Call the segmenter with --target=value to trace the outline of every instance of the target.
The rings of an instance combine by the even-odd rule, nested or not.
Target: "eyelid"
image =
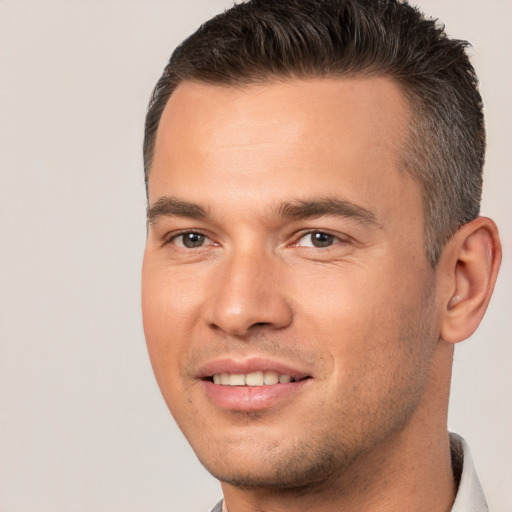
[[[354,241],[350,236],[343,233],[335,232],[329,229],[317,228],[311,228],[299,231],[294,234],[292,238],[292,242],[288,244],[288,247],[308,247],[299,245],[300,240],[305,237],[314,233],[320,233],[331,236],[334,238],[333,244],[325,247],[310,247],[315,249],[324,250],[341,243],[349,243]],[[206,241],[204,245],[196,248],[216,246],[220,244],[211,236],[211,234],[202,229],[187,228],[172,231],[165,234],[162,238],[161,246],[172,244],[176,247],[188,250],[192,250],[172,242],[181,236],[192,233],[201,235],[205,237]]]
[[[299,245],[300,240],[309,235],[316,233],[321,233],[332,237],[336,240],[330,245],[325,247],[311,247],[315,249],[325,249],[333,246],[339,243],[347,243],[351,241],[351,238],[348,236],[340,233],[336,233],[328,229],[315,228],[317,229],[309,229],[298,232],[294,237],[294,242],[289,246],[294,247],[310,247],[312,246],[303,246]]]
[[[176,247],[188,250],[192,250],[172,242],[181,236],[189,234],[196,234],[206,237],[204,238],[211,243],[204,243],[206,244],[197,248],[210,246],[216,244],[212,238],[206,233],[200,229],[192,229],[188,228],[190,229],[185,229],[173,231],[168,233],[163,237],[161,246],[172,244]]]

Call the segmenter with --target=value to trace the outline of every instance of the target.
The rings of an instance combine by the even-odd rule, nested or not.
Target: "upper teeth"
[[[290,375],[281,374],[281,375],[273,371],[257,371],[246,374],[234,374],[222,373],[213,375],[213,382],[216,384],[231,386],[254,386],[271,385],[279,383],[288,383],[294,380]]]

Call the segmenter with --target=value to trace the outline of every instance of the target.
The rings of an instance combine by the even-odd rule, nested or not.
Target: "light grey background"
[[[139,310],[139,276],[145,233],[141,147],[143,120],[148,96],[173,47],[202,22],[229,5],[231,0],[106,0],[46,1],[0,0],[0,221],[0,309],[0,512],[186,512],[207,511],[220,495],[218,484],[202,469],[171,420],[154,381],[145,349]],[[468,439],[492,511],[512,512],[512,346],[509,341],[512,330],[512,182],[511,178],[512,6],[511,0],[424,0],[419,3],[425,11],[443,19],[451,35],[470,40],[486,106],[489,140],[483,213],[496,219],[503,235],[505,257],[497,289],[484,323],[472,339],[457,347],[449,425]]]

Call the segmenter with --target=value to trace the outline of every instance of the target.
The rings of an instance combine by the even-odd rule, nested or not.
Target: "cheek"
[[[186,312],[190,307],[190,301],[179,287],[176,288],[172,273],[153,262],[147,255],[144,260],[142,276],[142,308],[143,324],[147,347],[153,369],[158,383],[166,399],[171,389],[178,385],[180,355],[186,350],[186,340],[190,338],[186,334]]]
[[[201,296],[201,289],[197,278],[187,273],[179,272],[171,266],[166,265],[164,261],[151,255],[145,255],[142,273],[142,308],[144,329],[149,342],[165,341],[169,342],[175,339],[189,325],[193,325],[197,318]]]
[[[334,361],[334,372],[332,376],[336,382],[352,388],[371,387],[386,383],[392,384],[395,375],[409,370],[424,349],[423,342],[428,345],[426,329],[422,323],[429,300],[425,295],[425,281],[416,277],[412,280],[406,276],[401,280],[396,278],[396,272],[389,268],[371,272],[366,268],[346,265],[335,273],[328,269],[316,271],[314,281],[300,280],[314,284],[293,292],[301,314],[297,315],[297,328],[304,340],[315,340],[318,352],[328,355]]]
[[[386,289],[386,285],[366,268],[352,264],[343,264],[336,268],[316,268],[314,272],[308,271],[302,276],[295,276],[295,283],[300,283],[300,288],[296,286],[290,293],[299,313],[295,319],[303,324],[299,326],[299,331],[311,329],[310,335],[315,335],[314,339],[318,339],[324,348],[330,346],[337,351],[346,349],[349,353],[368,341],[375,337],[370,335],[373,330],[381,330],[387,322],[387,316],[396,317],[397,313],[392,310],[394,303]]]

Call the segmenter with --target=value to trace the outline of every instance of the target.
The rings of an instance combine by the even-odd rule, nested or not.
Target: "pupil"
[[[203,235],[196,233],[188,233],[183,236],[183,242],[184,246],[188,248],[192,248],[197,247],[202,245],[204,241],[204,235]]]
[[[328,234],[319,232],[312,234],[312,242],[315,247],[326,247],[332,244],[333,240],[333,235]]]

